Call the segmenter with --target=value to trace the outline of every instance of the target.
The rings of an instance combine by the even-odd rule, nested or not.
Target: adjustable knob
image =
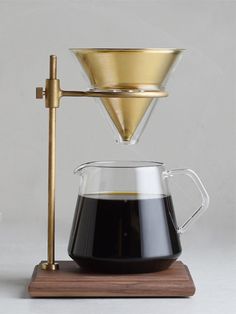
[[[42,99],[44,95],[44,92],[42,87],[37,87],[36,90],[36,99]]]

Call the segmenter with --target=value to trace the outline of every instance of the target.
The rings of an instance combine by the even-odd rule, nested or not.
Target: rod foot
[[[59,268],[59,264],[57,263],[53,263],[53,264],[45,262],[46,263],[42,263],[41,265],[41,269],[43,270],[47,270],[51,271],[51,270],[55,271],[53,270],[58,270]]]

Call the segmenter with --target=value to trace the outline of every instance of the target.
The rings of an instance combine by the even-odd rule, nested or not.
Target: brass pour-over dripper
[[[90,81],[93,91],[110,91],[114,93],[122,91],[153,92],[164,91],[164,86],[167,78],[182,50],[180,49],[100,49],[71,49],[81,64]],[[118,142],[125,143],[135,143],[138,139],[151,114],[156,98],[145,98],[145,92],[143,98],[113,98],[111,97],[101,98],[102,103],[114,127],[118,132]]]

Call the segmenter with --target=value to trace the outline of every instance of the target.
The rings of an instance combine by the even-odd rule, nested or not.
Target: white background
[[[236,1],[140,1],[124,0],[64,1],[0,0],[0,162],[0,211],[2,215],[0,226],[0,313],[45,313],[55,311],[59,313],[185,313],[234,313],[235,302],[235,265],[236,259],[235,186],[235,85],[235,47]],[[187,49],[167,85],[170,97],[159,101],[138,145],[129,147],[115,144],[111,130],[101,113],[99,106],[93,99],[64,99],[58,112],[57,209],[57,259],[67,259],[67,246],[78,187],[78,178],[73,176],[72,170],[81,163],[93,160],[126,159],[163,161],[171,168],[192,168],[200,175],[212,199],[209,209],[182,238],[183,254],[181,258],[189,267],[197,287],[197,294],[192,299],[66,300],[31,300],[24,291],[35,264],[46,257],[47,173],[47,113],[43,101],[35,100],[35,86],[43,86],[48,74],[48,60],[50,53],[58,56],[58,73],[63,89],[85,89],[89,85],[81,74],[79,67],[68,51],[69,47],[174,47]],[[188,180],[173,181],[177,217],[180,223],[198,206],[199,197]]]

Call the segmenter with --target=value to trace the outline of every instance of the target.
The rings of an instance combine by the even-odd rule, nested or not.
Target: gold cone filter
[[[127,98],[102,98],[102,102],[107,112],[114,124],[121,137],[124,142],[129,142],[132,138],[135,132],[147,109],[152,102],[152,98],[131,98],[133,99]]]
[[[161,49],[71,49],[81,64],[91,83],[93,89],[100,90],[132,90],[153,91],[162,90],[166,81],[168,75],[182,50],[180,49],[166,49]],[[100,98],[109,116],[120,135],[121,139],[125,142],[130,142],[149,107],[153,102],[153,98]]]

